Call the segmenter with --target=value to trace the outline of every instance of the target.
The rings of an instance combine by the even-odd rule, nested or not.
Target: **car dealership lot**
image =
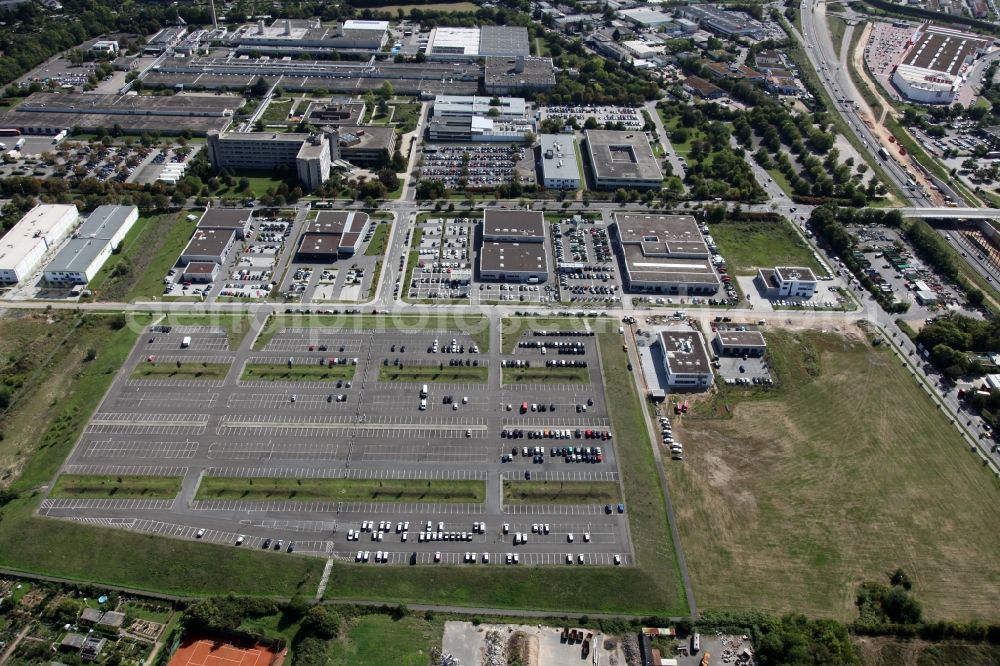
[[[64,474],[182,476],[182,489],[174,499],[48,498],[40,508],[43,515],[170,536],[235,544],[242,534],[241,547],[262,547],[267,538],[294,544],[294,552],[329,555],[352,562],[369,550],[368,563],[466,563],[507,565],[508,553],[520,555],[516,564],[610,564],[631,562],[626,517],[609,505],[569,502],[507,503],[503,495],[505,481],[569,484],[618,483],[615,449],[606,408],[596,337],[567,334],[523,338],[530,344],[502,354],[497,327],[489,344],[451,330],[346,330],[288,327],[261,341],[260,349],[229,351],[224,331],[203,327],[176,327],[144,333],[63,469]],[[359,480],[374,487],[403,479],[423,482],[484,484],[485,502],[447,501],[430,493],[425,501],[374,494],[369,498],[302,495],[281,490],[262,495],[260,488],[281,479],[301,484]],[[222,363],[230,364],[224,379],[131,378],[135,368],[149,363]],[[215,476],[259,494],[206,496],[200,485]],[[548,378],[548,363],[577,362],[572,380]],[[361,529],[382,523],[391,529]]]

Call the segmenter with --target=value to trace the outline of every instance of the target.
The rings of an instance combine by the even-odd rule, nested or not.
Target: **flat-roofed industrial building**
[[[710,360],[702,337],[696,330],[662,330],[657,337],[663,357],[668,387],[680,389],[707,389],[712,385],[714,378]]]
[[[31,95],[14,109],[0,116],[0,126],[16,129],[25,134],[53,135],[67,129],[78,128],[87,131],[117,127],[128,134],[155,131],[165,134],[178,134],[185,130],[204,135],[210,131],[221,131],[228,127],[235,111],[243,102],[242,98],[226,96],[177,95],[164,97],[38,92]]]
[[[583,177],[579,166],[576,141],[574,135],[554,134],[541,134],[540,139],[540,161],[543,186],[550,189],[564,189],[575,190],[580,188]]]
[[[235,232],[237,239],[241,240],[245,239],[253,217],[253,209],[245,208],[208,208],[199,220],[197,225],[198,229],[230,230]]]
[[[332,261],[338,258],[353,256],[359,251],[371,223],[369,216],[364,212],[344,211],[322,211],[317,214],[316,219],[309,223],[301,239],[297,252],[297,257],[302,260]]]
[[[484,78],[484,89],[487,94],[506,95],[517,93],[525,93],[549,90],[555,86],[555,72],[552,58],[518,56],[510,57],[490,56],[485,59]]]
[[[645,133],[640,131],[587,130],[584,134],[585,151],[592,169],[595,189],[615,189],[620,187],[642,189],[661,189],[663,184],[663,174]]]
[[[222,265],[235,239],[235,232],[231,230],[197,229],[180,255],[180,263],[185,266],[192,262],[212,262]]]
[[[710,258],[711,253],[695,219],[688,215],[671,215],[636,213],[614,213],[612,236],[623,267],[624,286],[628,291],[680,295],[713,295],[719,290],[720,281]]]
[[[76,230],[71,238],[45,267],[44,276],[46,283],[84,285],[90,282],[111,255],[120,245],[138,219],[138,208],[134,206],[125,206],[103,205],[94,210]]]
[[[484,210],[483,219],[483,240],[491,242],[514,242],[543,243],[545,236],[545,224],[543,212],[537,211],[528,211],[496,209]]]
[[[0,284],[15,284],[28,277],[35,271],[46,254],[52,250],[69,234],[79,217],[76,207],[72,205],[50,204],[41,204],[26,213],[0,240]]]
[[[493,210],[484,210],[479,254],[479,278],[484,281],[522,282],[537,283],[546,281],[548,277],[547,249],[545,243],[545,216],[539,211]]]
[[[539,283],[547,281],[548,275],[547,253],[544,244],[515,242],[485,242],[480,249],[479,257],[480,280],[488,281]]]
[[[758,357],[763,356],[766,350],[766,342],[762,333],[757,330],[720,330],[716,332],[713,343],[716,353],[721,356],[749,356]]]

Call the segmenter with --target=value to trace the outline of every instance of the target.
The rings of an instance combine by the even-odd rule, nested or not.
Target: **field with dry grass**
[[[777,331],[768,335],[770,362],[780,384],[773,391],[724,389],[717,395],[693,401],[692,413],[675,422],[675,436],[684,443],[686,460],[666,467],[698,606],[703,609],[752,608],[777,612],[794,611],[846,620],[853,619],[856,585],[865,580],[885,581],[887,573],[901,566],[910,576],[927,618],[996,618],[1000,602],[1000,517],[996,509],[1000,487],[897,359],[884,349],[873,349],[865,340],[830,334]]]

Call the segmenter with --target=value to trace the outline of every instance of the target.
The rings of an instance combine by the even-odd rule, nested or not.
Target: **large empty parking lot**
[[[339,329],[297,324],[293,318],[230,350],[224,329],[181,326],[144,333],[62,470],[63,480],[73,475],[111,478],[106,495],[68,496],[53,492],[40,507],[43,515],[182,538],[233,544],[245,548],[287,548],[293,541],[295,552],[382,563],[448,563],[505,564],[513,553],[518,564],[632,564],[602,377],[596,338],[583,333],[523,334],[524,345],[501,344],[499,324],[474,334],[434,328],[406,329],[405,324],[372,330],[362,318]],[[179,478],[177,495],[152,497],[128,494],[150,476]],[[211,379],[191,379],[197,368],[212,369]]]

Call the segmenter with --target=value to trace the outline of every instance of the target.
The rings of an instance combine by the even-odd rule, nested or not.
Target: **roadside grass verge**
[[[309,381],[324,382],[342,380],[352,380],[356,374],[357,366],[351,365],[294,365],[290,367],[286,364],[274,363],[246,363],[241,376],[241,380],[276,381]]]
[[[435,314],[406,314],[386,315],[314,314],[284,314],[272,315],[264,325],[254,344],[253,349],[258,351],[264,349],[269,341],[283,329],[288,327],[326,329],[330,332],[343,331],[370,330],[382,331],[441,330],[467,333],[485,354],[489,347],[488,319],[480,315],[468,315],[457,313],[439,315]]]
[[[378,288],[384,261],[380,259],[376,261],[374,266],[372,280],[369,286],[367,296],[367,300],[372,300],[375,296]]]
[[[578,383],[590,383],[589,368],[555,367],[541,367],[519,368],[506,367],[502,369],[503,383],[508,384],[528,383],[549,384]]]
[[[621,339],[616,331],[598,335],[606,386],[606,396],[619,453],[620,470],[629,508],[623,519],[628,519],[638,566],[624,567],[588,567],[584,570],[562,567],[495,567],[475,568],[433,565],[410,567],[365,567],[335,561],[331,569],[326,598],[364,598],[394,603],[425,603],[480,607],[668,615],[685,615],[687,608],[649,437],[643,421],[642,406],[635,390],[632,376],[626,368],[627,356],[621,349]]]
[[[503,489],[504,502],[508,504],[618,504],[621,499],[618,483],[613,482],[577,481],[561,481],[542,480],[538,481],[505,481]]]
[[[377,223],[375,229],[374,233],[365,251],[365,256],[380,256],[384,255],[386,250],[391,224],[387,223]]]
[[[173,379],[202,379],[207,380],[224,379],[231,365],[224,363],[212,363],[184,362],[172,363],[168,361],[158,363],[150,362],[140,363],[131,374],[132,378]]]
[[[994,509],[1000,486],[895,355],[856,336],[778,330],[768,333],[768,362],[779,381],[776,390],[725,390],[714,396],[693,400],[691,413],[673,420],[675,435],[686,443],[684,463],[667,465],[667,474],[698,605],[706,609],[764,609],[771,613],[798,612],[846,621],[856,617],[855,592],[858,581],[883,579],[887,572],[901,566],[913,580],[926,617],[959,621],[993,618],[1000,603],[1000,517]]]
[[[169,499],[175,497],[181,488],[182,477],[154,476],[124,476],[63,474],[57,480],[50,494],[54,498],[103,498],[126,499]]]
[[[481,366],[394,366],[380,366],[378,376],[378,381],[425,382],[463,382],[486,383],[488,376],[488,368]]]
[[[258,478],[236,478],[207,476],[202,479],[195,498],[201,500],[227,499],[258,500],[343,501],[432,502],[476,503],[485,501],[485,482],[466,480],[378,479]]]
[[[720,252],[726,260],[729,273],[744,275],[756,274],[757,269],[778,266],[803,266],[811,268],[820,275],[826,272],[815,258],[812,251],[795,231],[786,219],[777,222],[739,221],[730,221],[710,225],[710,233],[717,244]]]

